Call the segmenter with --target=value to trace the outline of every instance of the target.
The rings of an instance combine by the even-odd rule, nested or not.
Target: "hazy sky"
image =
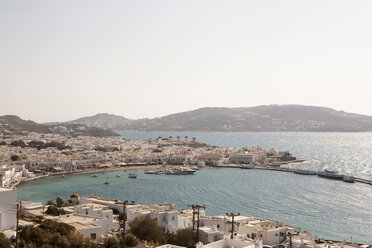
[[[115,1],[99,1],[1,0],[0,5],[0,115],[13,114],[40,122],[53,121],[64,121],[101,112],[107,112],[132,118],[153,117],[209,106],[235,107],[268,104],[298,104],[326,106],[345,111],[372,115],[372,1],[313,0],[273,1],[256,0],[232,1],[149,0]]]

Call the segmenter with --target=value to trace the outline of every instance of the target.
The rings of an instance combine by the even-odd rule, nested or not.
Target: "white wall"
[[[17,193],[16,188],[10,189],[8,189],[0,188],[0,231],[13,228],[16,226],[16,216],[17,206],[16,208]]]

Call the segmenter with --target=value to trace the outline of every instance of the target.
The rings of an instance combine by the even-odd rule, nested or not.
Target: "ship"
[[[295,169],[294,173],[296,174],[307,175],[317,175],[317,172],[315,171],[307,170],[299,169]]]
[[[339,180],[343,180],[344,176],[335,171],[327,170],[329,169],[324,169],[323,171],[319,171],[318,174],[318,176],[332,179]]]

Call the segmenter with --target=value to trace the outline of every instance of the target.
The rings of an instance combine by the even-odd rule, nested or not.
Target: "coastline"
[[[144,165],[140,166],[134,166],[118,167],[112,168],[96,169],[90,170],[78,171],[68,172],[54,173],[50,175],[44,175],[36,177],[30,178],[20,181],[9,187],[10,188],[16,187],[23,184],[41,179],[56,177],[67,176],[71,175],[88,174],[98,173],[116,171],[121,171],[132,170],[143,169],[160,168],[163,166],[159,165],[148,165],[142,166]]]

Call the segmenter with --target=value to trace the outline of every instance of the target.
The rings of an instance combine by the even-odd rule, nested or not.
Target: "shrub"
[[[125,245],[129,247],[133,247],[138,245],[139,241],[137,237],[130,233],[126,235],[125,238]]]
[[[6,237],[3,233],[0,233],[0,248],[11,248],[12,246],[12,245],[11,241],[7,238]]]

